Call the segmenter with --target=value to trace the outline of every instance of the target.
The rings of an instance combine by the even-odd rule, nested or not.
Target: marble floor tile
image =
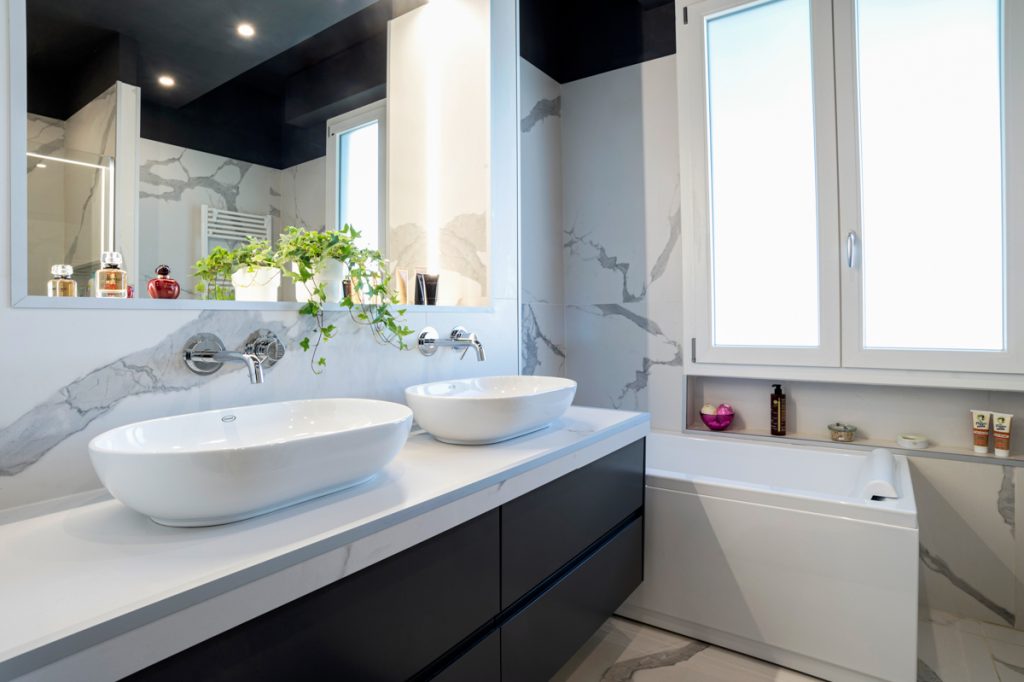
[[[988,639],[986,642],[993,666],[999,682],[1024,682],[1024,647],[1010,644],[997,640]]]
[[[552,680],[556,682],[812,682],[816,678],[731,651],[629,620],[612,616]],[[922,612],[919,624],[917,682],[1024,682],[1024,633],[1013,629],[960,617],[941,611]]]
[[[662,630],[612,616],[553,678],[552,682],[668,682],[672,681],[701,682],[807,682],[817,679],[755,659]]]
[[[961,634],[957,628],[955,620],[947,622],[944,618],[941,622],[923,619],[919,622],[918,635],[918,682],[949,682],[969,679],[963,651]]]

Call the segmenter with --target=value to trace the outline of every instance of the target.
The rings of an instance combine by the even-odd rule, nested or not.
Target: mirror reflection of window
[[[385,184],[385,102],[381,101],[328,120],[328,168],[333,177],[329,177],[329,214],[335,217],[336,226],[351,225],[361,233],[363,247],[382,250],[385,206],[383,191]]]

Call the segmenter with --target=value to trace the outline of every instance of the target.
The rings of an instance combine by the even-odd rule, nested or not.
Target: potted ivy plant
[[[280,266],[294,281],[296,302],[305,303],[315,297],[330,303],[339,303],[343,295],[343,283],[346,274],[343,260],[349,255],[350,246],[342,238],[339,230],[314,231],[291,226],[286,228],[278,243],[277,259]]]
[[[228,283],[236,266],[234,253],[220,246],[213,248],[208,254],[196,262],[192,271],[198,281],[195,286],[195,291],[207,300],[230,300],[234,299],[234,293]]]
[[[235,300],[244,301],[277,301],[282,274],[268,240],[250,237],[247,242],[232,252],[236,268],[231,276],[231,282],[235,290]]]
[[[400,320],[406,310],[393,307],[398,303],[385,262],[379,251],[361,248],[358,244],[359,233],[349,224],[338,230],[310,231],[303,228],[288,227],[280,238],[275,258],[282,271],[295,282],[297,298],[300,290],[306,292],[300,314],[311,316],[314,320],[315,340],[307,336],[299,342],[304,351],[312,351],[310,364],[314,374],[320,374],[326,365],[326,358],[318,354],[321,344],[332,338],[337,331],[336,324],[328,323],[326,305],[340,302],[340,308],[348,311],[354,321],[368,326],[377,341],[403,349],[407,347],[403,339],[413,331]],[[349,279],[348,291],[334,289],[333,278],[336,274],[336,268],[340,268],[342,279],[346,273]]]

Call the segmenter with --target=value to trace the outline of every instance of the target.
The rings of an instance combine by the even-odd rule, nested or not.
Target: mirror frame
[[[518,298],[519,253],[519,144],[518,135],[519,3],[506,0],[490,0],[490,120],[490,204],[488,208],[489,226],[489,304],[485,306],[443,306],[407,305],[401,307],[409,312],[469,313],[494,313],[496,299]],[[9,85],[8,138],[9,159],[10,299],[10,307],[31,309],[108,310],[169,310],[298,311],[303,304],[293,302],[248,302],[193,299],[104,299],[91,297],[55,298],[28,295],[28,270],[27,179],[23,160],[27,151],[27,37],[26,0],[7,0]],[[502,271],[515,273],[513,286],[499,293],[496,262],[504,260]],[[335,304],[327,307],[329,311],[342,310]]]

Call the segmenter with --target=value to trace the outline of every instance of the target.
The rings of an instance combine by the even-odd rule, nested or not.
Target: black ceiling
[[[167,106],[180,107],[372,4],[373,0],[27,0],[29,63],[39,60],[67,66],[70,56],[65,46],[88,49],[116,34],[131,40],[137,45],[138,79],[148,98]],[[236,26],[243,21],[253,24],[257,31],[255,38],[247,39],[237,35]],[[173,89],[157,88],[156,77],[163,73],[171,74],[178,83]]]
[[[560,83],[564,83],[675,53],[675,20],[674,3],[669,0],[520,0],[520,45],[521,55]]]
[[[65,119],[117,80],[140,86],[143,94],[142,137],[281,168],[324,154],[324,120],[384,96],[386,76],[386,21],[425,3],[421,0],[27,0],[29,109],[34,113]],[[245,20],[257,29],[253,39],[238,36],[235,26]],[[173,88],[162,88],[155,82],[158,75],[167,73],[177,80]]]

